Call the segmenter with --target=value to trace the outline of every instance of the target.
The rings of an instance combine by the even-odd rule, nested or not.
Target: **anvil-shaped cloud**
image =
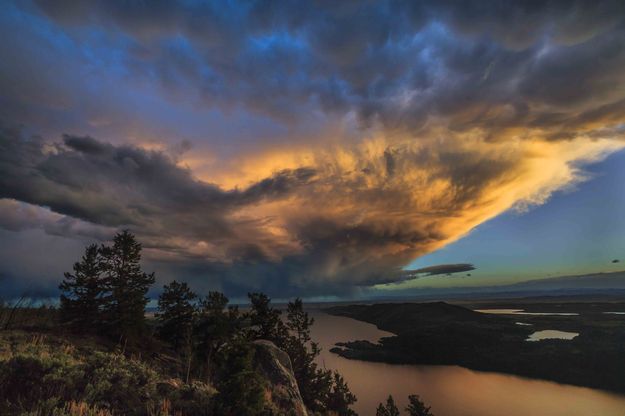
[[[260,287],[284,291],[304,288],[318,292],[399,279],[401,267],[416,257],[436,249],[460,237],[478,224],[517,204],[540,203],[554,190],[578,180],[579,176],[572,162],[595,159],[611,148],[612,142],[579,139],[574,142],[526,142],[513,152],[504,150],[505,144],[483,144],[479,141],[468,147],[466,138],[447,147],[422,140],[417,146],[406,143],[392,147],[382,139],[363,142],[360,147],[315,151],[308,164],[278,171],[242,189],[225,190],[216,185],[199,180],[164,153],[125,146],[112,146],[87,137],[65,137],[64,143],[51,145],[37,139],[26,139],[4,131],[1,138],[0,191],[2,197],[48,208],[53,212],[94,225],[93,238],[101,238],[102,227],[129,228],[138,234],[153,259],[179,263],[182,268],[192,265],[205,273],[217,273],[233,287],[248,288],[251,278]],[[17,215],[10,228],[25,227],[24,218]],[[5,202],[9,211],[15,215],[14,202]]]
[[[625,97],[625,23],[622,2],[533,3],[532,7],[523,3],[443,2],[430,3],[394,2],[276,3],[114,2],[37,2],[7,7],[4,23],[41,24],[45,29],[28,31],[22,40],[41,55],[24,57],[18,42],[1,47],[0,56],[13,59],[0,76],[4,106],[0,116],[6,126],[25,124],[27,129],[3,128],[0,137],[0,225],[13,233],[35,228],[58,236],[103,240],[122,227],[136,232],[146,248],[147,259],[169,274],[235,293],[259,288],[275,295],[343,293],[353,288],[402,279],[406,263],[460,238],[481,223],[505,211],[544,203],[553,192],[586,179],[581,167],[624,147]],[[41,34],[67,61],[62,63],[43,52]],[[54,69],[29,80],[25,75],[39,66]],[[77,69],[84,79],[77,79],[62,66]],[[81,131],[54,139],[57,131]],[[233,131],[227,123],[250,128]],[[174,132],[175,138],[167,139],[162,132]],[[192,108],[183,115],[176,108]],[[43,139],[28,132],[44,132]]]

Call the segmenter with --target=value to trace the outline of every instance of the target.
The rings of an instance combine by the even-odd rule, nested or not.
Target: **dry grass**
[[[97,338],[79,337],[74,335],[22,330],[0,330],[0,415],[18,414],[22,416],[114,416],[128,414],[123,403],[129,402],[134,406],[131,414],[139,414],[147,416],[180,416],[206,413],[188,408],[196,401],[207,406],[210,399],[216,392],[211,386],[196,382],[187,384],[139,359],[112,352],[111,346],[99,343]],[[15,386],[15,382],[29,384],[36,391],[12,388],[13,393],[2,392],[3,387]],[[45,375],[41,375],[38,368],[45,369]],[[32,378],[28,378],[29,370]]]
[[[66,404],[64,409],[66,413],[64,416],[112,416],[112,413],[105,409],[99,409],[84,402],[77,402],[71,401]]]
[[[37,305],[31,300],[26,298],[22,298],[18,300],[10,303],[0,301],[0,330],[21,329],[49,329],[58,326],[58,310],[50,305]]]

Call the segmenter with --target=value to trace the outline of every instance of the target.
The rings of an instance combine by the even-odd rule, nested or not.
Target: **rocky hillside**
[[[194,381],[189,383],[168,374],[169,356],[128,356],[116,351],[96,338],[76,338],[29,331],[0,331],[0,415],[18,415],[27,414],[65,416],[92,415],[104,416],[128,414],[154,416],[188,416],[215,415],[214,403],[219,392],[209,383]],[[253,343],[253,362],[257,373],[261,375],[267,413],[277,415],[308,416],[287,354],[268,341],[258,340]]]

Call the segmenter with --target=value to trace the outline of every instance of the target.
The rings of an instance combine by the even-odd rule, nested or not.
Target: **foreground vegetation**
[[[44,416],[133,415],[161,416],[208,415],[356,415],[350,407],[356,400],[341,375],[333,371],[319,368],[315,362],[321,348],[310,338],[310,328],[314,322],[305,311],[300,298],[288,303],[285,318],[264,293],[249,293],[250,310],[243,313],[220,292],[209,292],[204,298],[193,292],[186,283],[174,281],[164,286],[158,301],[158,311],[153,319],[146,319],[147,292],[156,278],[140,269],[141,246],[129,232],[117,234],[110,246],[90,246],[61,283],[60,307],[28,308],[20,301],[0,309],[0,414]],[[422,406],[406,409],[409,415],[427,416],[429,411],[416,397],[411,402]],[[286,354],[286,362],[279,355]]]
[[[216,393],[212,386],[199,382],[185,384],[167,375],[155,362],[151,363],[136,356],[128,356],[115,349],[111,350],[109,343],[90,337],[55,336],[49,333],[17,330],[3,331],[0,337],[0,383],[2,395],[0,405],[0,414],[15,415],[113,415],[128,414],[162,416],[171,414],[204,415]]]

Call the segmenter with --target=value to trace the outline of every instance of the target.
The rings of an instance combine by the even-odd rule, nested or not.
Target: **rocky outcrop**
[[[309,416],[302,399],[293,371],[290,359],[288,355],[271,342],[266,340],[258,340],[253,343],[255,347],[255,364],[268,383],[267,400],[275,406],[278,415]]]

